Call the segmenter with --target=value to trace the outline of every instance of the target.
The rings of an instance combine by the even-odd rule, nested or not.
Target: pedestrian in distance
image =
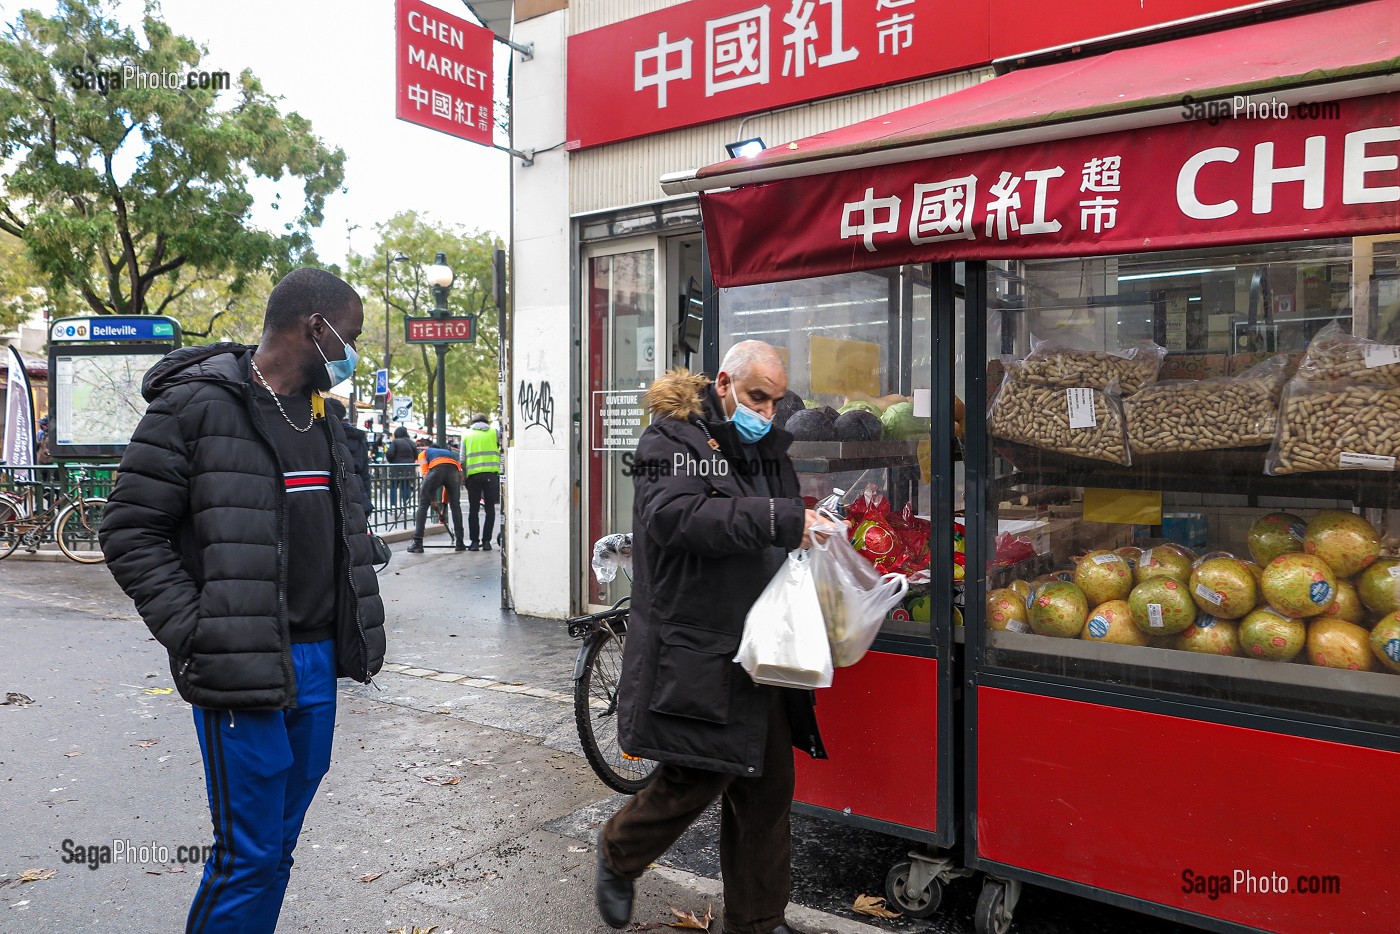
[[[456,456],[451,450],[428,445],[419,451],[418,458],[419,471],[422,476],[414,536],[406,552],[413,553],[424,553],[423,540],[429,509],[446,495],[455,529],[455,552],[466,551],[460,500],[462,478],[461,465]]]
[[[407,429],[401,425],[395,429],[393,440],[386,449],[386,463],[397,465],[409,465],[417,462],[418,448],[409,437]],[[411,500],[413,480],[407,467],[391,468],[391,506],[398,507],[401,498],[406,506]]]
[[[173,350],[145,375],[142,392],[149,404],[123,456],[99,533],[108,568],[167,653],[178,694],[192,705],[215,839],[186,922],[186,934],[274,934],[303,820],[330,765],[338,676],[368,683],[382,666],[385,651],[384,618],[361,494],[338,409],[320,394],[353,374],[363,317],[360,299],[348,284],[328,272],[310,267],[294,270],[272,289],[258,347],[224,343]]]
[[[472,423],[464,436],[462,463],[468,502],[468,530],[470,537],[469,551],[492,551],[491,540],[496,518],[495,513],[500,494],[501,449],[499,433],[489,425],[485,414],[478,413],[473,416]],[[478,506],[484,506],[484,517],[478,525]]]
[[[637,464],[664,464],[675,469],[634,472],[632,609],[619,688],[619,737],[625,753],[659,762],[651,781],[610,819],[599,835],[595,901],[605,923],[619,930],[630,922],[635,882],[718,796],[721,800],[720,860],[724,884],[724,934],[795,934],[783,916],[791,891],[790,815],[794,783],[793,746],[824,759],[811,693],[756,684],[734,660],[748,612],[793,548],[808,547],[818,514],[805,508],[788,450],[793,436],[771,424],[776,405],[787,392],[786,368],[774,348],[760,341],[743,341],[729,350],[714,381],[676,369],[654,382],[645,396],[653,417],[636,448]]]

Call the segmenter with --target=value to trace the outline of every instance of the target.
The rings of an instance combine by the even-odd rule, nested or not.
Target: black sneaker
[[[467,546],[459,540],[454,547],[454,551],[458,552],[462,552],[467,550]]]
[[[489,542],[482,543],[481,550],[486,551],[492,551],[492,547]]]
[[[424,549],[421,543],[414,540],[406,550],[409,554],[420,554],[424,553]]]
[[[467,546],[466,550],[475,552],[481,550],[480,545],[474,542],[468,546]]]

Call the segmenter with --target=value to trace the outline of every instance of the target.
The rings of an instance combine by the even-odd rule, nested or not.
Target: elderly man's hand
[[[810,509],[806,509],[804,517],[804,531],[800,547],[806,549],[812,546],[814,537],[824,543],[831,533],[821,532],[811,532],[814,525],[829,524],[830,520]]]

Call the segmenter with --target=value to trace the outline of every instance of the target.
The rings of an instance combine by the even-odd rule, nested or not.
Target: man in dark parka
[[[787,449],[793,437],[771,424],[776,405],[788,390],[785,366],[771,345],[745,340],[728,351],[715,381],[677,369],[655,382],[646,394],[654,418],[637,445],[634,462],[633,581],[630,623],[620,685],[619,728],[622,748],[629,754],[660,761],[652,781],[611,819],[600,835],[596,897],[605,922],[620,929],[630,921],[633,881],[683,833],[717,796],[722,796],[721,854],[726,934],[792,934],[783,917],[790,893],[790,816],[794,777],[792,746],[824,758],[810,693],[757,685],[734,660],[747,613],[792,549],[809,545],[809,529],[820,520],[804,506]]]

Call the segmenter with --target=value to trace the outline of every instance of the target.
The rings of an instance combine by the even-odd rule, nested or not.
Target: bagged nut
[[[1072,455],[1127,465],[1130,461],[1121,402],[1114,385],[1106,391],[1085,387],[1056,388],[1023,382],[1008,375],[992,404],[989,414],[989,430],[992,435],[1006,440]]]
[[[1152,384],[1123,401],[1131,453],[1136,456],[1159,453],[1201,451],[1269,444],[1276,432],[1278,404],[1289,359],[1281,356],[1266,360],[1235,377],[1194,380],[1174,380]]]
[[[1395,470],[1400,453],[1400,389],[1363,383],[1317,382],[1294,378],[1287,386],[1280,409],[1278,432],[1265,466],[1268,475],[1356,469]]]
[[[1027,383],[1060,388],[1086,387],[1102,391],[1116,382],[1120,397],[1128,396],[1156,380],[1166,349],[1148,341],[1112,352],[1076,350],[1043,341],[1034,345],[1030,352],[1016,367],[1018,378]]]
[[[1351,335],[1343,326],[1334,320],[1321,329],[1310,342],[1297,373],[1297,378],[1310,381],[1333,382],[1347,381],[1386,386],[1400,386],[1400,345],[1384,344]]]

